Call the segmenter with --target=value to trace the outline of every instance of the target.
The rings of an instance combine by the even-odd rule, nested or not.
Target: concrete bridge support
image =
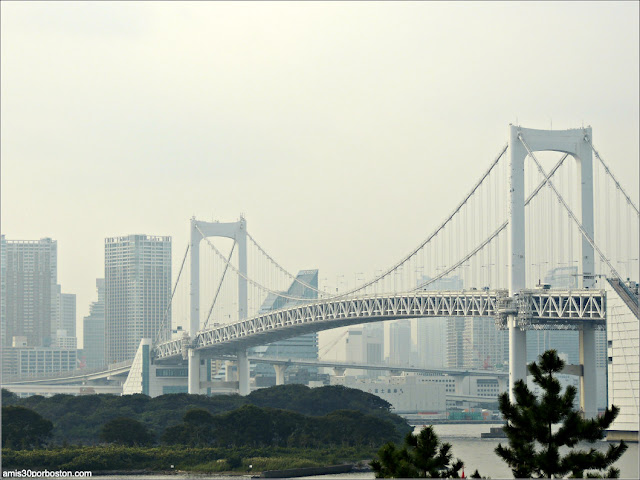
[[[580,405],[581,409],[584,413],[585,418],[593,418],[597,417],[597,390],[596,365],[596,350],[595,329],[591,327],[586,326],[580,331],[579,338],[579,359],[583,369],[580,379]]]
[[[188,394],[200,394],[200,353],[196,350],[192,348],[188,350]]]
[[[250,366],[246,350],[239,350],[237,357],[238,372],[239,390],[239,394],[243,396],[250,394]]]
[[[275,370],[276,376],[276,385],[284,385],[285,381],[285,373],[287,366],[286,364],[274,364],[273,366]]]

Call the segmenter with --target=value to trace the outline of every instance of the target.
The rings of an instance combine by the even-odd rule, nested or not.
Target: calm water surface
[[[489,432],[490,427],[498,427],[500,424],[492,425],[487,424],[479,425],[435,425],[434,428],[441,440],[452,444],[453,456],[461,459],[465,464],[465,473],[467,477],[477,469],[484,476],[488,476],[494,479],[507,478],[513,478],[510,470],[506,465],[494,452],[495,447],[500,443],[506,444],[506,439],[480,439],[481,432]],[[638,444],[633,442],[615,466],[621,470],[621,478],[637,479],[639,474],[639,457]],[[118,478],[125,478],[129,480],[174,480],[182,478],[207,478],[201,475],[174,475],[170,476],[135,476],[121,477],[101,476],[93,477],[103,480],[114,480]],[[356,478],[368,479],[375,478],[372,472],[360,473],[336,475],[326,475],[306,478],[322,479],[339,478],[358,479]],[[605,451],[608,447],[608,442],[596,442],[595,448]],[[242,477],[235,476],[233,477],[214,477],[220,480],[237,480]],[[589,448],[590,444],[585,444],[580,448]]]

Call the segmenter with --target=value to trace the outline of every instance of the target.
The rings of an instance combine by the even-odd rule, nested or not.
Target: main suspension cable
[[[415,255],[437,235],[453,218],[461,209],[480,186],[508,149],[508,143],[501,151],[497,157],[463,200],[449,216],[432,234],[409,254],[393,266],[375,278],[365,283],[360,286],[341,294],[329,298],[335,298],[342,297],[362,290],[385,278],[409,260]]]
[[[268,254],[256,241],[247,230],[246,234],[249,239],[268,260],[277,268],[283,273],[294,281],[315,292],[320,293],[324,295],[329,294],[329,292],[323,291],[299,279],[285,269]]]
[[[592,143],[588,135],[584,136],[585,141],[589,143],[596,157],[600,161],[604,168],[606,173],[612,178],[616,186],[622,193],[626,199],[628,203],[635,211],[636,215],[640,216],[640,213],[637,206],[633,202],[622,186],[602,159]]]
[[[314,300],[308,298],[291,296],[283,293],[283,292],[274,291],[250,278],[246,275],[241,272],[229,261],[223,255],[204,234],[196,224],[196,229],[202,234],[203,238],[216,254],[237,274],[248,282],[260,289],[268,293],[271,293],[279,297],[297,301],[309,301]]]
[[[508,226],[509,222],[506,221],[479,245],[468,254],[449,268],[437,275],[433,278],[421,283],[415,288],[410,291],[415,291],[420,290],[447,275],[451,272],[455,270],[480,251],[498,235],[502,231]]]

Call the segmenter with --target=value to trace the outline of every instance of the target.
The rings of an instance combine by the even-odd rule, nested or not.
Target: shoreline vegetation
[[[378,449],[370,447],[344,447],[338,446],[322,448],[271,447],[253,448],[249,447],[241,448],[164,446],[147,447],[115,445],[103,446],[78,446],[56,447],[48,449],[26,450],[2,449],[3,469],[11,469],[92,471],[94,475],[143,474],[171,474],[176,473],[234,475],[257,475],[268,470],[284,470],[314,467],[324,467],[349,463],[356,465],[358,470],[368,470],[368,459],[374,458]]]
[[[359,464],[359,469],[368,470],[368,462],[385,443],[401,440],[412,429],[404,419],[390,412],[390,404],[376,396],[357,390],[334,386],[311,389],[301,385],[284,385],[257,390],[246,396],[228,395],[208,397],[204,395],[169,394],[153,398],[143,395],[34,396],[21,399],[6,390],[2,390],[2,456],[4,469],[91,471],[101,475],[108,472],[151,473],[181,472],[211,474],[256,475],[266,471],[335,466],[343,464]]]

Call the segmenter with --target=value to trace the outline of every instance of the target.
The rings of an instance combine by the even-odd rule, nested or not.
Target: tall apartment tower
[[[10,347],[14,336],[26,337],[27,346],[34,347],[49,346],[52,338],[52,301],[57,281],[57,242],[49,238],[37,240],[8,240],[2,235],[1,245],[2,273],[2,311],[1,326],[3,346]]]
[[[105,351],[107,363],[115,363],[133,359],[142,338],[154,338],[161,327],[166,313],[167,317],[164,327],[169,331],[171,327],[170,313],[167,309],[171,294],[171,237],[167,236],[130,235],[105,239]]]
[[[105,365],[105,280],[101,278],[96,280],[98,299],[90,304],[90,314],[83,319],[83,357],[88,368],[97,368]]]

